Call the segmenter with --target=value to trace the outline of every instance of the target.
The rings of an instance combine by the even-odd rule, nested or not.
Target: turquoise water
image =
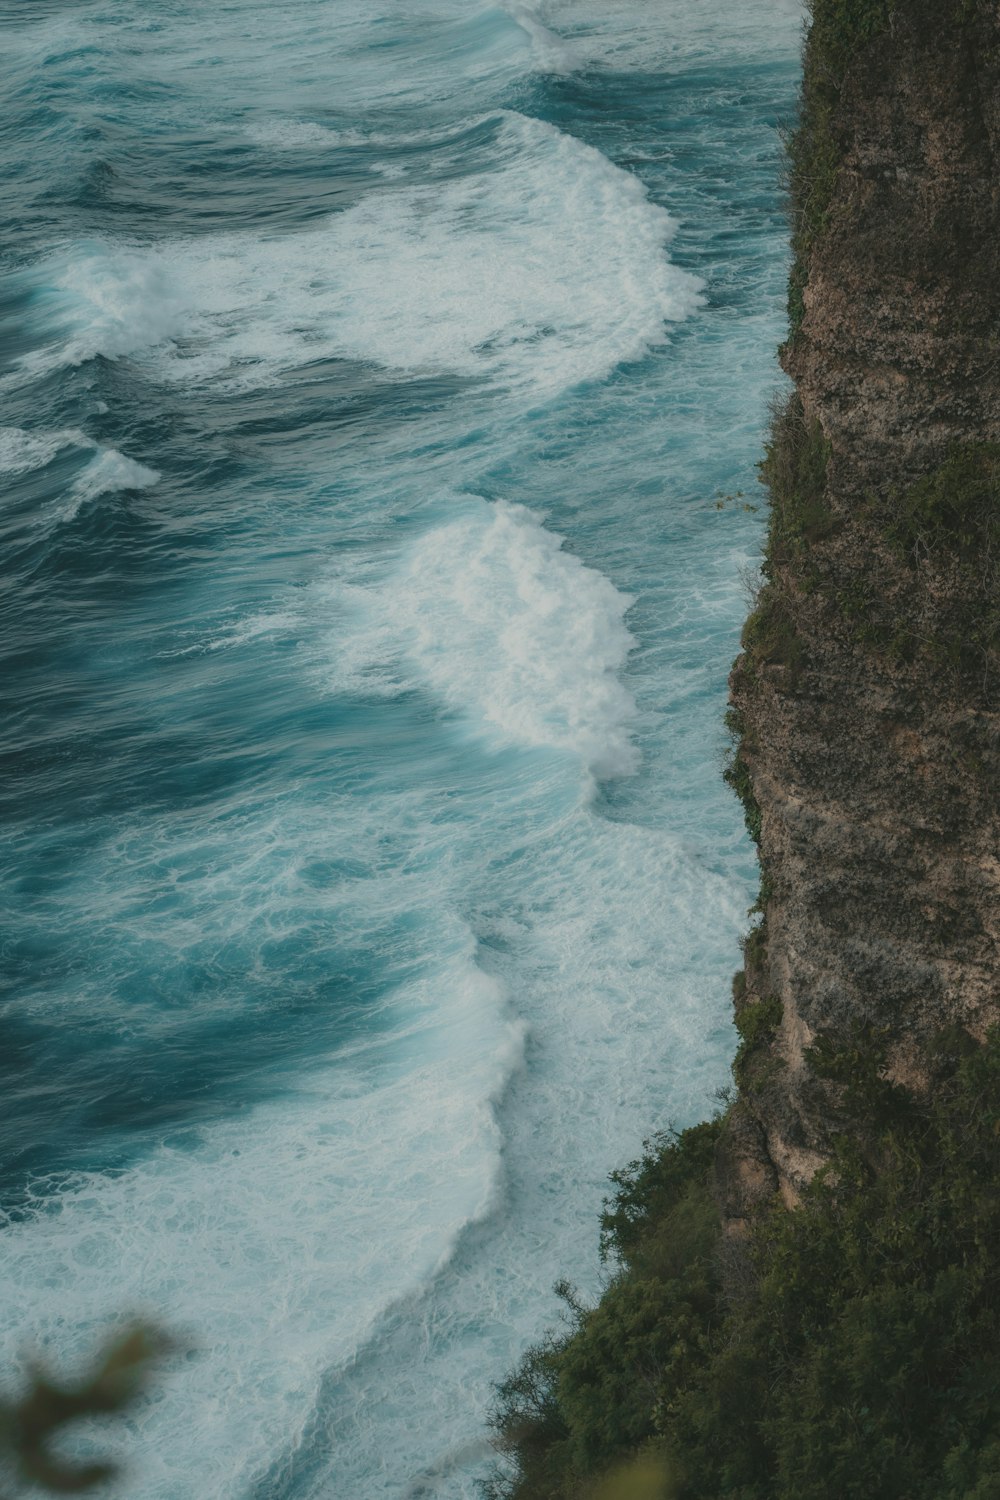
[[[597,1293],[596,1221],[607,1179],[652,1128],[705,1115],[734,1050],[727,989],[755,880],[738,808],[721,785],[725,683],[761,538],[753,477],[783,322],[786,258],[777,127],[793,110],[801,16],[793,0],[764,0],[735,14],[719,0],[572,0],[478,8],[473,0],[227,0],[219,5],[25,2],[4,7],[7,66],[0,104],[9,225],[0,290],[3,591],[3,1208],[4,1369],[32,1343],[67,1368],[118,1317],[142,1310],[193,1341],[119,1442],[140,1500],[470,1497],[489,1457],[484,1420],[492,1385],[557,1313],[556,1277]]]

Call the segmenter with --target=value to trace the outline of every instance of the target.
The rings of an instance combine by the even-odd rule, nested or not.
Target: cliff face
[[[735,987],[738,1023],[745,1040],[737,1070],[740,1091],[721,1165],[727,1215],[737,1222],[778,1188],[790,1205],[829,1152],[834,1133],[850,1126],[846,1097],[852,1068],[876,1065],[889,1078],[922,1092],[934,1085],[936,1037],[960,1026],[979,1040],[1000,1013],[1000,3],[867,4],[862,0],[823,0],[806,54],[803,120],[791,170],[799,264],[793,278],[793,332],[782,358],[797,390],[776,420],[764,473],[771,490],[772,520],[762,589],[730,682],[738,747],[731,778],[743,796],[762,857],[762,916]],[[832,49],[828,38],[843,35],[849,12],[854,45]]]

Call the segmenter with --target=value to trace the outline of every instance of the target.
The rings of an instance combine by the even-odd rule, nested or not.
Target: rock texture
[[[1000,392],[1000,4],[978,0],[934,6],[913,0],[886,7],[885,23],[851,49],[822,123],[836,160],[832,191],[807,246],[802,321],[783,353],[798,394],[776,423],[769,469],[774,510],[763,591],[730,682],[745,800],[759,831],[763,919],[736,984],[737,1015],[746,1041],[736,1069],[741,1088],[719,1166],[729,1223],[733,1225],[777,1189],[790,1205],[828,1154],[835,1131],[851,1127],[845,1099],[851,1067],[879,1066],[885,1076],[917,1091],[933,1086],[936,1037],[955,1025],[980,1038],[1000,1014],[1000,581],[988,508],[1000,499]],[[974,521],[948,507],[971,465],[977,476]],[[814,31],[805,75],[823,68]],[[810,185],[799,180],[800,213]]]
[[[1000,5],[982,5],[975,21],[965,18],[967,7],[927,6],[911,1],[892,10],[885,29],[853,56],[845,74],[832,131],[840,163],[826,230],[813,246],[805,296],[806,318],[785,359],[807,410],[819,416],[834,448],[833,486],[839,496],[927,468],[948,441],[1000,437]]]

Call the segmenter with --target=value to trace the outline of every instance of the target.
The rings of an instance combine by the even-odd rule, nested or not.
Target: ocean
[[[2,530],[2,1194],[0,1376],[9,1386],[30,1354],[75,1371],[112,1327],[139,1313],[165,1324],[183,1345],[126,1424],[83,1431],[79,1446],[124,1457],[131,1500],[471,1500],[492,1459],[486,1420],[494,1384],[560,1315],[555,1280],[599,1294],[598,1217],[611,1171],[639,1153],[644,1135],[708,1115],[735,1051],[728,990],[756,881],[739,806],[723,785],[725,687],[763,538],[756,464],[778,372],[787,260],[779,130],[794,113],[802,16],[794,0],[557,0],[489,5],[476,0],[6,1],[0,105],[6,220],[0,283],[0,526]]]

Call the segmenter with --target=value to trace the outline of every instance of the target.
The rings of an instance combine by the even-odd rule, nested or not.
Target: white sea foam
[[[102,494],[128,490],[141,490],[155,485],[161,477],[159,472],[123,455],[119,450],[112,448],[99,448],[94,457],[74,483],[74,493],[80,502],[93,499]]]
[[[531,511],[515,503],[466,500],[460,518],[430,530],[409,548],[389,576],[362,587],[341,579],[332,594],[341,611],[351,610],[349,651],[337,642],[338,682],[391,691],[415,677],[475,731],[497,744],[549,748],[574,755],[598,778],[632,774],[638,759],[630,734],[636,719],[635,702],[620,678],[634,642],[623,620],[631,601],[606,578],[564,549],[563,539],[546,529]]]
[[[388,1500],[421,1493],[414,1471],[439,1475],[429,1493],[471,1500],[480,1456],[474,1448],[493,1397],[491,1383],[510,1369],[510,1350],[535,1342],[556,1314],[550,1289],[558,1277],[571,1277],[586,1300],[599,1292],[595,1224],[610,1170],[634,1156],[643,1137],[658,1127],[705,1117],[721,1075],[720,1059],[732,1045],[726,982],[744,923],[750,888],[714,870],[666,830],[606,821],[579,806],[569,817],[519,823],[505,835],[502,818],[483,810],[482,844],[490,857],[492,910],[480,909],[475,921],[497,969],[531,1027],[530,1069],[516,1081],[503,1114],[505,1165],[516,1194],[513,1210],[465,1239],[458,1255],[418,1299],[380,1319],[356,1365],[340,1372],[321,1402],[319,1420],[307,1444],[314,1468],[293,1493],[316,1500],[336,1495]],[[385,1411],[418,1412],[419,1441],[385,1444]],[[468,866],[469,901],[477,895]]]
[[[283,149],[296,149],[315,146],[342,148],[387,148],[391,150],[438,145],[446,141],[449,133],[441,128],[402,128],[391,130],[363,126],[334,127],[315,121],[292,119],[280,116],[272,116],[247,122],[242,133],[258,144]]]
[[[177,1131],[144,1160],[117,1176],[76,1175],[28,1221],[5,1226],[0,1287],[9,1316],[0,1335],[5,1370],[17,1367],[25,1329],[44,1355],[65,1367],[92,1350],[109,1317],[142,1309],[192,1340],[196,1353],[137,1414],[126,1448],[142,1452],[141,1473],[129,1488],[144,1500],[172,1500],[196,1492],[216,1500],[243,1500],[254,1477],[303,1430],[324,1371],[350,1359],[381,1311],[439,1271],[463,1228],[493,1209],[497,1187],[499,1140],[493,1105],[521,1060],[522,1030],[508,1019],[500,986],[477,970],[469,947],[430,979],[431,990],[396,997],[411,1022],[405,1058],[361,1070],[348,1059],[301,1084],[290,1097],[226,1124]]]
[[[0,427],[0,472],[14,474],[26,472],[46,466],[64,447],[73,446],[89,449],[95,446],[92,440],[80,429],[66,429],[51,433],[31,432],[15,427]]]
[[[364,143],[363,133],[338,131],[314,122],[274,118],[250,123],[246,128],[246,135],[256,143],[276,148],[293,150],[305,147],[322,146],[333,147]]]
[[[221,650],[243,645],[266,636],[286,635],[302,625],[301,617],[293,612],[286,610],[258,612],[242,617],[225,633],[211,640],[205,649],[212,650]]]
[[[381,109],[433,105],[445,98],[456,101],[460,112],[468,115],[476,100],[530,71],[534,60],[526,35],[498,5],[456,0],[407,0],[388,8],[382,0],[354,0],[351,6],[318,4],[313,0],[288,0],[280,7],[260,5],[259,0],[236,0],[230,8],[198,11],[200,25],[191,25],[183,9],[173,18],[167,47],[160,20],[153,37],[144,35],[153,28],[133,22],[129,35],[129,62],[148,78],[188,89],[199,104],[206,91],[206,72],[211,69],[211,91],[243,106],[251,98],[278,112],[288,106],[290,77],[294,76],[293,92],[307,95],[310,103],[332,101],[350,117],[369,115]]]
[[[184,334],[193,324],[194,310],[182,276],[174,274],[167,259],[141,250],[89,241],[60,255],[53,263],[54,275],[38,310],[52,320],[63,335],[61,361],[75,366],[100,355],[114,360]],[[44,354],[26,358],[25,369],[45,368],[52,362]]]
[[[575,46],[542,24],[535,9],[525,4],[510,3],[504,8],[530,38],[536,72],[561,75],[570,74],[584,57]]]
[[[651,202],[638,179],[612,165],[597,151],[537,120],[509,114],[501,119],[490,165],[434,187],[385,186],[313,229],[266,240],[250,234],[204,237],[149,251],[104,245],[66,251],[46,268],[51,315],[63,329],[62,343],[25,361],[28,372],[57,360],[76,364],[97,355],[142,358],[162,378],[184,380],[224,377],[240,385],[267,385],[286,371],[327,357],[348,357],[404,372],[446,372],[491,379],[543,397],[597,376],[663,342],[668,322],[688,317],[700,304],[700,281],[671,264],[664,249],[676,227],[667,212]]]
[[[530,10],[559,34],[575,68],[672,71],[706,62],[714,67],[751,59],[795,61],[801,42],[800,27],[806,16],[803,0],[760,0],[752,6],[733,6],[730,0],[709,0],[673,5],[667,11],[626,0],[539,0]]]
[[[270,118],[248,124],[243,132],[257,144],[272,150],[293,152],[320,149],[327,152],[360,147],[365,153],[365,160],[358,165],[370,176],[396,180],[406,175],[407,169],[403,162],[380,159],[372,154],[381,149],[397,150],[404,144],[411,145],[418,141],[440,140],[440,134],[427,131],[391,134],[357,129],[335,129],[316,122],[276,118]]]
[[[51,433],[31,432],[17,428],[0,428],[0,472],[18,474],[45,467],[65,448],[89,449],[94,455],[71,484],[65,501],[56,512],[57,520],[68,521],[74,518],[83,504],[105,493],[144,489],[156,484],[161,477],[160,473],[127,457],[117,449],[103,447],[80,429],[65,429]]]

